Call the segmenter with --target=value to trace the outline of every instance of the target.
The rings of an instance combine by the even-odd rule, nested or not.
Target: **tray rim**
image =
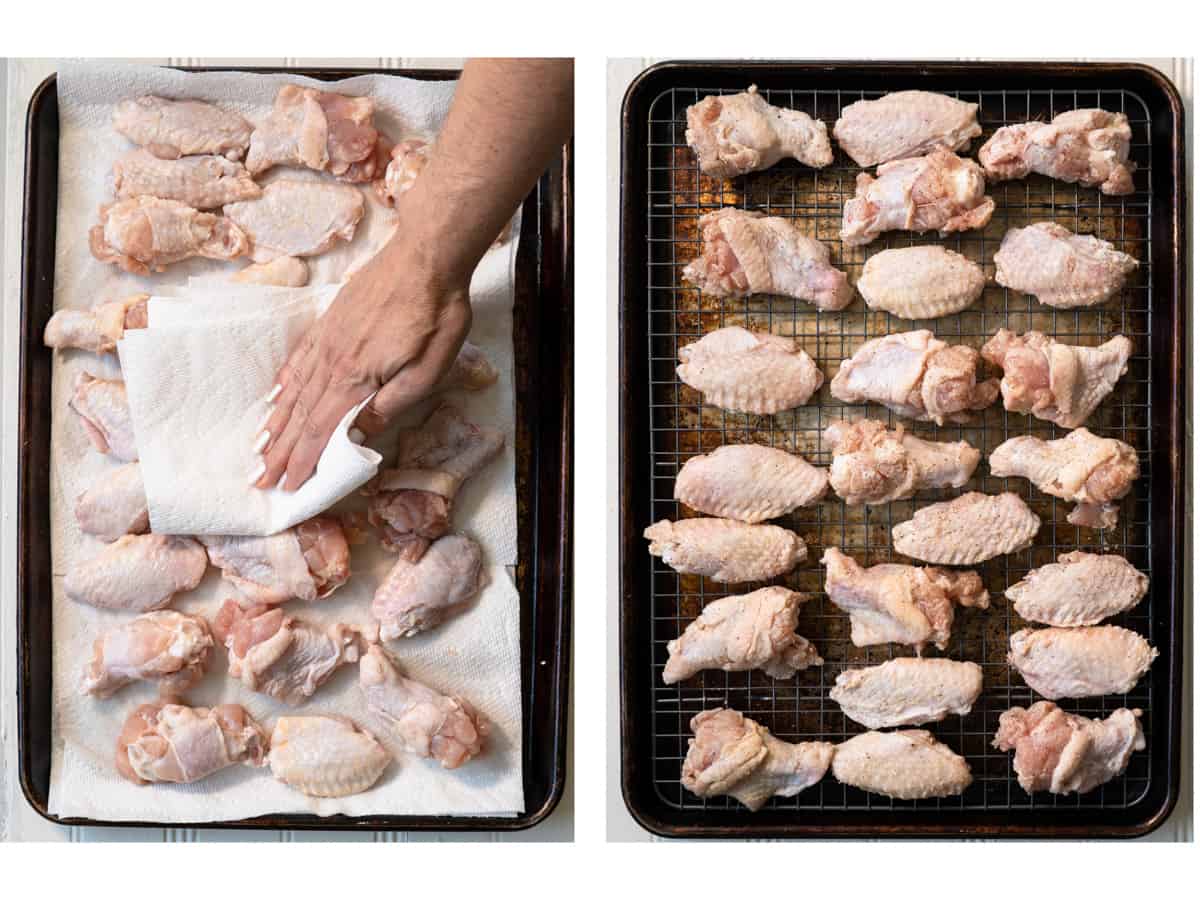
[[[1172,654],[1170,701],[1166,713],[1168,767],[1164,800],[1143,818],[1131,824],[1000,823],[983,825],[903,823],[903,814],[876,815],[877,822],[862,825],[820,821],[822,814],[805,814],[805,821],[782,825],[748,821],[730,825],[680,823],[662,812],[641,807],[634,771],[643,763],[634,757],[628,735],[636,726],[636,703],[631,699],[636,676],[627,664],[628,648],[637,635],[638,604],[634,595],[637,540],[627,470],[635,442],[626,426],[636,408],[629,383],[631,352],[627,338],[631,316],[645,310],[630,300],[630,283],[635,281],[634,261],[643,241],[635,223],[642,210],[633,206],[629,188],[631,168],[642,147],[635,139],[634,108],[664,79],[682,72],[713,72],[725,69],[751,79],[756,72],[785,70],[797,77],[848,72],[887,74],[970,76],[982,72],[1010,72],[1013,76],[1135,73],[1149,80],[1164,96],[1171,113],[1174,151],[1171,161],[1173,202],[1170,209],[1174,264],[1173,303],[1165,318],[1176,334],[1185,337],[1187,312],[1186,136],[1183,103],[1175,85],[1161,71],[1143,63],[1044,61],[799,60],[675,59],[657,63],[640,72],[627,87],[621,105],[619,322],[619,573],[620,788],[625,807],[638,824],[656,836],[676,838],[919,838],[1051,838],[1060,839],[1141,837],[1159,828],[1169,817],[1179,800],[1183,650],[1182,637]],[[1184,568],[1186,498],[1184,486],[1190,473],[1186,450],[1186,339],[1174,343],[1170,364],[1177,376],[1170,382],[1170,408],[1174,414],[1171,455],[1177,475],[1162,516],[1171,526],[1176,567],[1168,573],[1171,633],[1182,635],[1186,574]]]
[[[573,421],[573,344],[570,339],[573,309],[573,140],[564,147],[559,162],[561,173],[559,214],[562,219],[561,247],[539,248],[539,256],[558,256],[563,319],[559,327],[568,340],[560,342],[563,370],[562,398],[557,411],[562,429],[561,438],[553,448],[560,466],[560,484],[550,498],[557,509],[550,510],[559,529],[557,569],[548,580],[539,576],[531,578],[531,594],[543,586],[553,591],[557,601],[553,610],[558,617],[555,675],[551,765],[554,771],[548,791],[538,807],[515,816],[341,815],[268,814],[247,819],[212,822],[162,822],[139,820],[114,820],[55,815],[37,796],[29,768],[28,682],[30,675],[27,642],[23,640],[27,625],[27,562],[25,553],[28,497],[26,451],[19,447],[17,473],[17,722],[18,780],[24,800],[35,813],[56,825],[116,828],[161,828],[316,831],[378,831],[515,832],[530,829],[550,816],[564,796],[566,776],[568,719],[570,712],[573,540],[573,462],[571,441]],[[21,339],[18,357],[18,435],[24,432],[27,408],[32,401],[27,375],[27,301],[31,288],[31,205],[34,201],[33,177],[39,165],[33,147],[36,111],[52,91],[57,99],[57,70],[48,75],[33,91],[26,110],[21,269]],[[421,80],[456,80],[462,73],[458,68],[408,68],[245,66],[231,65],[163,66],[189,72],[234,71],[256,74],[290,74],[331,81],[362,75],[382,74]],[[533,491],[531,519],[542,516],[537,490]]]

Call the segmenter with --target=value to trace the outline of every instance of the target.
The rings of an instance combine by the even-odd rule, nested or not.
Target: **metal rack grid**
[[[1124,775],[1085,795],[1024,794],[1011,769],[1011,755],[990,746],[1001,711],[1040,699],[1006,663],[1008,637],[1026,624],[1010,610],[1002,591],[1032,570],[1073,549],[1120,553],[1150,578],[1151,498],[1155,476],[1149,465],[1151,218],[1150,117],[1144,101],[1130,91],[948,91],[949,95],[978,104],[983,135],[961,153],[972,156],[996,128],[1094,106],[1127,113],[1133,133],[1136,193],[1117,198],[1037,176],[988,186],[998,208],[987,228],[948,237],[889,232],[865,247],[843,247],[839,238],[843,202],[852,196],[859,168],[836,146],[833,165],[817,171],[789,161],[731,182],[702,176],[685,141],[685,108],[708,94],[743,92],[745,83],[714,89],[672,88],[656,96],[649,108],[647,224],[651,522],[691,514],[673,499],[674,478],[687,458],[729,443],[754,442],[799,453],[816,465],[828,466],[832,457],[819,435],[834,419],[872,417],[937,440],[967,440],[985,455],[965,491],[1015,491],[1044,522],[1032,548],[976,566],[993,598],[990,610],[959,609],[946,651],[924,653],[974,661],[984,670],[984,690],[969,715],[923,726],[969,762],[975,781],[961,796],[921,801],[898,801],[845,786],[830,777],[792,798],[773,798],[767,807],[788,810],[896,810],[1115,809],[1134,805],[1151,788],[1150,753],[1135,753]],[[842,404],[831,397],[828,384],[839,363],[870,337],[925,327],[949,342],[979,347],[1002,326],[1018,332],[1036,329],[1063,342],[1094,345],[1122,332],[1136,344],[1127,372],[1085,425],[1098,435],[1122,439],[1137,449],[1142,475],[1122,504],[1118,527],[1100,532],[1066,523],[1072,504],[1041,494],[1025,479],[990,477],[986,458],[999,443],[1020,434],[1060,438],[1066,431],[995,404],[964,425],[937,426],[900,419],[879,406]],[[943,489],[879,507],[847,507],[835,494],[780,521],[805,538],[809,559],[780,583],[807,594],[797,631],[814,642],[826,663],[779,682],[759,673],[708,671],[677,685],[662,684],[667,642],[677,637],[709,601],[760,585],[722,585],[697,576],[679,574],[651,558],[652,719],[655,786],[665,803],[681,809],[742,809],[732,798],[698,799],[679,784],[693,714],[725,704],[763,723],[782,739],[842,741],[866,729],[846,718],[827,694],[841,670],[912,654],[911,648],[888,645],[856,649],[849,640],[849,618],[824,596],[820,555],[826,547],[838,547],[863,565],[906,560],[891,549],[891,528],[925,505],[960,493]],[[859,295],[844,311],[820,313],[805,302],[776,296],[714,301],[681,281],[680,271],[700,250],[698,218],[725,205],[788,217],[830,247],[832,262],[855,282],[867,257],[886,248],[939,242],[982,265],[990,280],[982,298],[965,311],[934,320],[907,321],[867,308]],[[681,383],[674,372],[679,348],[724,325],[739,325],[795,337],[823,371],[826,383],[805,407],[770,416],[735,413],[704,405],[698,392]],[[1056,310],[994,284],[992,258],[1007,229],[1046,219],[1108,240],[1141,262],[1119,296],[1094,309]],[[844,106],[884,91],[761,90],[768,103],[802,110],[831,126]],[[1099,718],[1122,706],[1140,707],[1148,747],[1156,735],[1149,683],[1154,670],[1126,695],[1060,701],[1065,710]],[[1146,634],[1154,615],[1151,597],[1111,622]]]

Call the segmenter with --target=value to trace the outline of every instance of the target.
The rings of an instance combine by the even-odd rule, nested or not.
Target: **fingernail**
[[[266,398],[266,403],[273,403],[283,391],[283,386],[277,383],[273,387],[271,391]]]
[[[253,485],[262,477],[266,470],[266,464],[264,460],[257,465],[248,478],[248,484]]]
[[[257,426],[256,431],[264,431],[274,412],[274,408],[269,408],[264,415]]]
[[[271,436],[270,432],[264,429],[258,436],[253,446],[253,452],[256,454],[261,454],[270,440]]]
[[[348,432],[348,437],[353,443],[362,444],[365,440],[365,435],[358,427],[351,427]]]

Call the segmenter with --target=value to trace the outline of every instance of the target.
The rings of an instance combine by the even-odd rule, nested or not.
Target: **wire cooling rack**
[[[1136,192],[1121,198],[1035,176],[988,186],[998,207],[988,228],[948,237],[889,232],[864,247],[846,247],[839,240],[842,210],[860,171],[836,145],[834,164],[818,171],[790,162],[729,182],[702,176],[685,141],[685,109],[706,95],[744,91],[745,82],[718,88],[667,88],[649,103],[646,200],[647,254],[651,522],[693,514],[673,499],[674,479],[687,458],[731,443],[758,443],[798,453],[816,465],[828,466],[832,457],[820,434],[831,421],[869,417],[904,426],[924,438],[970,441],[985,456],[965,491],[1017,492],[1044,523],[1032,548],[976,566],[993,598],[989,610],[958,609],[949,646],[929,654],[977,662],[984,670],[984,690],[969,715],[923,726],[969,762],[975,781],[961,796],[920,801],[892,800],[826,779],[792,798],[773,798],[768,806],[785,810],[1021,809],[1118,809],[1134,805],[1151,789],[1150,751],[1135,753],[1125,774],[1086,795],[1026,794],[1017,783],[1009,754],[990,746],[1002,711],[1040,700],[1006,662],[1009,635],[1027,624],[1011,611],[1002,591],[1030,571],[1074,549],[1119,553],[1152,579],[1150,502],[1155,476],[1149,464],[1151,221],[1150,113],[1138,94],[1123,90],[989,90],[944,92],[977,105],[982,134],[961,154],[972,156],[996,128],[1097,106],[1129,116]],[[1122,504],[1118,527],[1099,532],[1066,523],[1072,504],[1041,494],[1025,479],[990,477],[986,456],[1003,441],[1018,435],[1060,437],[1067,432],[1032,417],[1006,412],[999,401],[964,425],[937,426],[900,419],[879,406],[844,404],[832,399],[828,385],[839,364],[869,338],[925,327],[949,343],[979,347],[1001,327],[1020,332],[1036,329],[1062,342],[1096,346],[1119,332],[1134,340],[1135,350],[1126,374],[1085,425],[1097,435],[1122,439],[1137,449],[1142,475]],[[664,803],[679,809],[740,809],[731,798],[698,799],[679,783],[694,713],[726,705],[763,723],[782,739],[842,741],[865,729],[846,718],[827,694],[842,670],[912,654],[911,648],[888,645],[857,649],[849,640],[849,616],[833,607],[824,593],[820,555],[837,546],[865,566],[890,561],[909,562],[891,546],[891,529],[923,505],[958,495],[958,490],[937,490],[879,507],[848,507],[830,491],[824,501],[781,520],[808,543],[809,559],[780,583],[807,594],[797,631],[814,642],[826,662],[780,682],[759,673],[705,672],[677,685],[662,684],[667,642],[679,636],[707,602],[761,585],[722,585],[701,577],[677,574],[658,559],[651,561],[652,719],[655,786]],[[790,218],[830,248],[833,263],[856,282],[867,257],[889,247],[939,243],[981,264],[990,280],[982,298],[962,313],[931,320],[905,320],[867,308],[859,295],[843,312],[819,313],[806,302],[776,296],[714,301],[681,280],[682,268],[700,252],[699,217],[727,205]],[[679,348],[726,324],[795,337],[823,371],[826,382],[807,406],[772,416],[733,413],[704,405],[698,392],[681,383],[675,373]],[[1046,220],[1108,240],[1141,263],[1119,295],[1096,309],[1056,310],[994,284],[992,259],[1007,229]],[[768,103],[804,111],[832,127],[843,107],[884,92],[828,90],[762,90]],[[1067,711],[1100,718],[1123,706],[1140,708],[1148,746],[1156,739],[1150,685],[1154,669],[1129,694],[1059,702]],[[1147,635],[1154,615],[1152,592],[1138,607],[1109,621]]]

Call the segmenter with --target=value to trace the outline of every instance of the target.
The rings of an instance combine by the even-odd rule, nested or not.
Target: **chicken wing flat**
[[[915,729],[891,732],[870,731],[856,736],[836,746],[832,762],[832,773],[841,782],[867,791],[898,799],[909,800],[960,795],[971,783],[973,778],[966,760],[941,743],[928,731]]]
[[[802,594],[780,587],[768,587],[744,595],[727,597],[708,603],[698,618],[689,624],[681,636],[667,644],[668,660],[663,672],[664,683],[671,684],[685,680],[703,670],[744,671],[760,669],[774,679],[790,679],[799,670],[822,664],[822,659],[809,641],[795,633],[800,606],[807,598]]]
[[[984,194],[986,183],[983,170],[971,160],[961,158],[946,150],[936,150],[925,156],[898,160],[878,166],[875,177],[861,172],[856,179],[856,195],[845,202],[841,238],[846,246],[862,246],[871,242],[884,231],[901,230],[919,233],[936,230],[944,237],[951,233],[985,227],[990,220],[995,208],[994,200]]]
[[[74,382],[74,391],[68,405],[77,415],[96,451],[124,462],[137,461],[138,455],[129,406],[124,381],[99,379],[85,372],[78,372]]]
[[[1017,494],[1009,492],[998,495],[987,495],[977,492],[969,492],[952,500],[928,505],[918,510],[912,518],[895,526],[892,531],[893,545],[898,552],[922,561],[955,566],[972,565],[1029,547],[1041,526],[1041,521]]]
[[[729,326],[712,332],[679,350],[680,365],[676,371],[682,381],[703,394],[705,402],[733,411],[763,414],[772,414],[806,404],[822,383],[824,377],[809,355],[797,347],[793,339],[764,332],[755,332],[736,326]]]
[[[786,529],[772,525],[743,523],[725,519],[705,518],[691,518],[673,522],[665,519],[646,528],[643,535],[650,543],[649,551],[678,572],[706,576],[723,583],[738,583],[769,580],[790,571],[807,557],[807,548],[801,537]]]
[[[162,159],[144,149],[134,149],[118,159],[114,165],[114,187],[118,200],[133,199],[144,195],[177,201],[195,209],[211,209],[233,202],[260,196],[261,190],[242,164],[219,156],[189,156],[176,159]]]
[[[75,565],[65,576],[63,588],[69,599],[99,608],[137,612],[146,612],[169,606],[175,594],[195,588],[203,578],[208,562],[202,545],[188,537],[146,534],[122,536],[88,560]]]
[[[113,470],[90,488],[79,495],[75,505],[75,517],[81,531],[111,542],[126,534],[137,535],[149,531],[149,515],[140,464],[128,463]]]
[[[908,726],[941,721],[949,714],[966,716],[982,691],[983,673],[980,666],[972,662],[961,662],[945,659],[898,658],[873,667],[846,670],[839,674],[830,695],[847,717],[869,728]]]
[[[864,266],[856,286],[869,307],[889,312],[898,317],[909,319],[931,319],[959,312],[968,307],[981,296],[985,283],[983,270],[964,256],[936,245],[884,250],[871,256]]]
[[[977,466],[982,454],[966,442],[940,442],[921,439],[907,432],[902,424],[891,430],[880,421],[865,419],[855,422],[839,421],[827,426],[823,439],[832,446],[833,459],[829,471],[829,479],[835,493],[848,504],[876,505],[911,497],[923,490],[966,485]]]
[[[365,202],[362,191],[351,185],[278,178],[266,186],[258,198],[227,204],[223,209],[224,215],[248,236],[252,259],[257,263],[269,262],[280,257],[309,257],[326,252],[338,241],[351,242],[364,212]]]
[[[117,742],[116,765],[120,775],[137,784],[159,783],[193,783],[237,763],[257,768],[265,765],[268,743],[267,734],[241,705],[231,704],[210,708],[193,708],[165,701],[138,707],[127,719]]]
[[[289,786],[309,796],[322,797],[342,797],[363,792],[372,786],[391,762],[391,756],[375,737],[349,720],[338,716],[315,715],[311,716],[284,716],[277,719],[271,738],[268,760],[275,777]]]
[[[498,455],[505,441],[503,432],[495,428],[478,426],[467,420],[458,408],[450,404],[443,404],[433,411],[421,425],[401,433],[394,467],[382,472],[369,487],[368,520],[379,530],[383,547],[400,554],[410,562],[418,561],[430,543],[448,532],[453,502],[463,483]]]
[[[370,181],[382,172],[378,152],[379,134],[373,125],[374,101],[367,97],[354,97],[293,85],[284,85],[277,93],[272,111],[251,136],[246,164],[251,174],[257,175],[276,165],[295,166],[328,172],[346,181],[363,182]]]
[[[439,625],[448,618],[463,612],[485,586],[487,577],[483,570],[482,550],[476,542],[462,535],[448,534],[434,541],[416,563],[400,557],[373,595],[372,612],[380,627],[380,636],[385,640],[411,636]]]
[[[1021,786],[1029,795],[1042,790],[1057,794],[1086,793],[1124,772],[1133,753],[1145,749],[1146,744],[1140,722],[1141,710],[1122,708],[1115,711],[1104,721],[1067,713],[1050,701],[1040,701],[1027,708],[1013,707],[1001,715],[993,746],[1001,750],[1015,750],[1014,767]]]
[[[122,101],[114,108],[113,123],[115,130],[131,141],[159,158],[170,159],[192,155],[217,155],[233,160],[241,159],[249,146],[252,128],[241,116],[204,102],[187,100],[179,101],[148,95]]]
[[[126,330],[147,327],[149,294],[135,294],[123,299],[100,304],[89,310],[60,309],[53,314],[45,329],[44,340],[45,345],[56,349],[80,349],[98,353],[113,353]]]
[[[157,611],[142,615],[107,632],[93,643],[93,657],[84,670],[80,685],[80,693],[103,698],[110,697],[122,688],[137,681],[157,681],[164,695],[176,695],[188,689],[204,676],[214,642],[207,623],[203,618],[170,611]]]
[[[728,178],[771,167],[784,158],[795,159],[811,167],[820,168],[832,164],[833,156],[825,124],[800,111],[773,106],[765,102],[753,84],[745,93],[706,97],[686,110],[686,140],[696,155],[701,171],[713,177]]]
[[[1075,428],[1083,424],[1126,371],[1134,346],[1129,338],[1119,335],[1097,347],[1062,344],[1037,331],[1030,331],[1021,336],[1002,328],[980,351],[986,360],[1004,369],[1001,391],[1006,410],[1029,414],[1065,428]]]
[[[937,93],[912,90],[886,94],[878,99],[857,101],[844,108],[833,129],[834,136],[841,148],[860,166],[865,167],[925,154],[936,149],[955,151],[965,149],[972,139],[982,133],[976,117],[978,106]]]
[[[1063,628],[1025,629],[1011,635],[1008,660],[1032,689],[1047,699],[1074,698],[1128,693],[1149,669],[1158,652],[1140,635],[1127,629],[1111,625]]]
[[[826,568],[825,590],[834,605],[850,614],[852,643],[859,647],[893,642],[913,646],[920,652],[926,643],[932,643],[940,649],[946,647],[954,619],[955,604],[983,609],[989,606],[989,597],[977,573],[895,564],[881,564],[864,569],[853,559],[832,546],[826,550],[821,561]]]
[[[225,217],[200,211],[178,201],[141,196],[103,206],[100,211],[100,221],[89,233],[90,248],[94,257],[102,262],[115,264],[132,274],[147,275],[152,271],[162,272],[171,264],[195,257],[223,260],[235,259],[249,251],[249,241],[242,229]]]
[[[710,453],[689,458],[680,471],[675,482],[674,497],[696,511],[709,515],[754,524],[782,516],[798,508],[811,505],[819,501],[826,491],[827,476],[825,471],[810,464],[800,456],[781,450],[754,444],[723,445]]]
[[[442,694],[420,682],[402,675],[387,654],[377,643],[369,647],[359,664],[359,684],[371,712],[387,722],[391,733],[399,738],[405,751],[422,757],[436,759],[445,769],[455,769],[481,753],[489,730],[487,724],[465,700]]]
[[[247,536],[201,536],[208,557],[237,591],[242,606],[276,605],[295,599],[311,602],[327,597],[348,580],[350,573],[349,546],[339,521],[330,516],[318,516],[269,537]]]
[[[965,423],[970,420],[970,412],[985,408],[995,402],[1000,387],[994,378],[977,383],[975,373],[980,354],[971,347],[946,344],[927,330],[916,330],[868,340],[848,359],[842,361],[830,385],[832,396],[846,403],[878,402],[899,415],[924,421]]]
[[[302,287],[308,284],[310,274],[307,262],[303,259],[287,256],[279,256],[267,262],[250,264],[230,278],[235,283],[290,287]]]
[[[1090,235],[1077,234],[1054,222],[1039,222],[1025,227],[1008,230],[995,257],[996,281],[999,285],[1036,296],[1040,302],[1055,308],[1072,308],[1093,306],[1105,302],[1120,291],[1127,277],[1139,264],[1135,258],[1114,248],[1112,244]]]
[[[720,298],[749,296],[755,294],[774,294],[805,300],[822,310],[840,310],[851,302],[853,291],[845,273],[831,266],[828,246],[806,236],[790,220],[732,208],[725,208],[702,216],[700,221],[703,249],[701,254],[683,269],[683,279],[697,286],[702,294]]]
[[[234,600],[226,600],[213,623],[213,631],[228,651],[230,676],[248,688],[294,706],[304,702],[343,665],[358,662],[367,640],[358,629],[339,623],[324,629],[286,615],[279,607],[260,606],[244,609]]]
[[[1126,195],[1134,192],[1132,174],[1136,166],[1128,160],[1132,132],[1126,115],[1097,109],[1080,109],[1058,114],[1049,123],[1031,122],[1001,128],[980,148],[978,156],[989,178],[996,181],[1020,178],[1036,173],[1070,183],[1099,188],[1102,193],[1109,195]]]
[[[681,782],[685,788],[700,798],[729,794],[752,811],[758,811],[772,796],[791,797],[820,781],[828,770],[834,754],[834,745],[826,742],[787,743],[773,736],[767,728],[731,709],[719,708],[704,711],[693,717],[690,724],[693,734],[681,773]]]
[[[1139,464],[1136,449],[1122,441],[1097,437],[1085,428],[1077,428],[1064,438],[1049,441],[1027,435],[1010,439],[995,449],[988,460],[992,475],[998,477],[1016,476],[1029,479],[1040,491],[1078,504],[1068,516],[1068,522],[1085,527],[1114,528],[1118,522],[1119,502],[1129,491],[1139,475]]]
[[[1106,618],[1123,612],[1137,605],[1148,591],[1149,579],[1135,568],[1124,558],[1115,554],[1097,554],[1076,551],[1058,556],[1058,561],[1030,571],[1021,581],[1004,591],[1017,613],[1027,621],[1056,626],[1081,626],[1098,624]]]

